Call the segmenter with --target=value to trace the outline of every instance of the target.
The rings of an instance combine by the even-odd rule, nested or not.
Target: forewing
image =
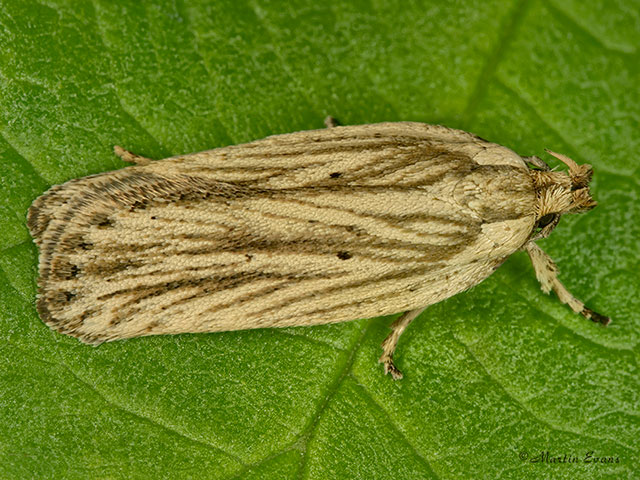
[[[277,136],[249,144],[171,159],[69,182],[37,200],[37,208],[31,214],[41,250],[38,309],[47,324],[90,343],[149,334],[243,329],[248,328],[326,323],[392,313],[433,303],[454,294],[487,276],[514,250],[496,245],[492,228],[525,237],[530,219],[520,210],[490,219],[473,207],[475,181],[479,166],[470,150],[485,151],[482,140],[446,142],[439,138],[385,133],[386,125],[365,133],[355,127]],[[505,179],[517,176],[519,167],[502,166]]]

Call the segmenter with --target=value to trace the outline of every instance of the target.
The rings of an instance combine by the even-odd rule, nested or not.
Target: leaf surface
[[[568,478],[632,478],[637,470],[639,429],[637,360],[639,323],[640,211],[639,61],[640,19],[638,2],[521,1],[425,2],[380,1],[320,2],[195,1],[181,2],[6,0],[0,7],[0,391],[0,478],[319,478]],[[327,326],[143,338],[92,347],[48,330],[34,310],[37,253],[24,223],[29,204],[50,186],[73,178],[124,166],[111,152],[115,143],[148,157],[159,158],[253,140],[272,134],[322,127],[322,119],[331,113],[344,124],[413,120],[466,129],[527,155],[542,155],[545,147],[594,166],[593,193],[600,207],[585,215],[566,218],[542,246],[558,263],[564,284],[591,307],[614,318],[607,329],[591,324],[540,290],[526,255],[518,252],[488,280],[469,291],[429,308],[404,334],[395,357],[406,378],[394,383],[376,362],[391,318],[368,319]],[[613,462],[584,463],[587,453]]]

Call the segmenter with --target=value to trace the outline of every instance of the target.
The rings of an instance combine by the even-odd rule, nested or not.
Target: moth
[[[553,171],[539,157],[522,157],[509,149],[466,132],[435,125],[407,122],[338,126],[329,117],[326,129],[276,135],[252,142],[154,161],[115,147],[116,154],[134,164],[119,170],[80,178],[53,187],[33,202],[28,213],[28,227],[40,251],[37,308],[42,320],[53,329],[92,344],[140,336],[324,324],[402,312],[382,345],[384,371],[396,379],[403,377],[392,358],[402,332],[426,307],[474,286],[494,272],[514,251],[526,250],[544,292],[552,291],[575,312],[606,326],[610,319],[587,308],[558,281],[556,264],[534,242],[549,235],[564,213],[586,212],[596,205],[590,194],[591,165],[579,165],[564,155],[548,152],[568,166],[568,172]]]

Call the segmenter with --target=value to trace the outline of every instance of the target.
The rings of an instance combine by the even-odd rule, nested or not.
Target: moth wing
[[[50,221],[60,213],[60,206],[64,205],[69,199],[70,192],[73,191],[68,187],[74,182],[80,181],[76,179],[68,182],[62,185],[56,185],[50,188],[46,193],[35,199],[29,209],[27,219],[27,225],[32,236],[36,244],[40,247],[42,246],[42,237],[49,225]]]
[[[405,183],[438,173],[448,167],[448,161],[454,157],[464,157],[474,165],[500,165],[511,166],[525,172],[528,168],[522,158],[510,149],[484,140],[470,133],[442,126],[413,122],[392,122],[369,125],[343,126],[326,129],[305,131],[272,136],[254,142],[169,158],[148,166],[155,171],[164,172],[179,168],[183,173],[223,182],[242,183],[269,188],[292,188],[308,186],[339,178],[346,174],[361,181],[379,182],[381,176],[386,176],[388,181],[401,181]],[[438,169],[434,172],[417,172],[425,168]]]
[[[481,200],[490,194],[478,187],[478,175],[488,175],[503,188],[526,191],[527,171],[512,165],[481,166],[470,152],[476,147],[476,156],[485,150],[481,140],[448,142],[432,137],[390,134],[385,125],[366,133],[351,127],[286,135],[184,157],[179,157],[68,182],[37,200],[38,210],[52,212],[39,223],[40,267],[38,311],[51,327],[92,343],[151,334],[218,331],[274,326],[321,324],[392,313],[436,303],[482,280],[527,239],[533,224],[525,201],[509,208]]]

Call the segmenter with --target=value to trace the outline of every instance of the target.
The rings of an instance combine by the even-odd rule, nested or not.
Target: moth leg
[[[324,123],[327,128],[331,128],[335,127],[339,125],[338,121],[333,117],[332,116],[328,116],[324,119]]]
[[[573,311],[580,314],[586,318],[606,326],[610,323],[611,319],[592,310],[586,307],[584,303],[574,297],[562,284],[558,279],[557,272],[557,267],[554,261],[538,246],[533,242],[528,242],[525,248],[532,262],[537,278],[541,285],[542,290],[548,294],[552,289],[556,294],[561,302],[569,305]]]
[[[115,144],[114,149],[114,153],[121,158],[124,162],[134,163],[137,165],[142,166],[150,164],[153,160],[133,153]]]
[[[386,374],[390,373],[394,380],[399,380],[404,376],[395,365],[393,361],[393,354],[397,346],[400,337],[409,324],[425,310],[425,308],[418,308],[420,309],[411,310],[404,313],[395,321],[391,325],[392,332],[390,333],[382,343],[383,353],[379,359],[379,363],[384,363],[384,373]]]

